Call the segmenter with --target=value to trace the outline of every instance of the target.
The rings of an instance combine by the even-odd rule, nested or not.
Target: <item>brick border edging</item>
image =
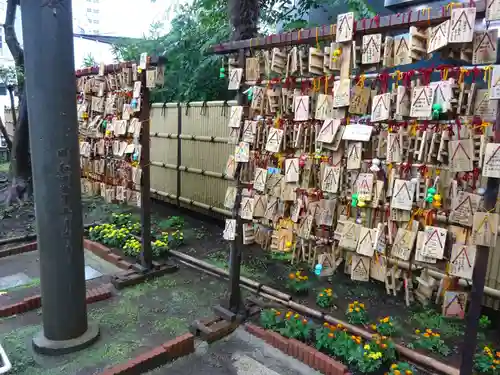
[[[84,248],[90,251],[97,256],[113,264],[119,268],[124,270],[128,270],[133,268],[133,264],[124,259],[119,255],[115,253],[108,247],[97,242],[92,241],[84,238]]]
[[[27,297],[20,301],[16,303],[5,306],[0,306],[0,318],[11,316],[27,312],[42,307],[42,302],[41,295],[37,295],[33,296]],[[89,304],[108,299],[112,296],[110,283],[99,287],[87,290],[86,295],[86,300],[87,304]]]
[[[312,368],[326,375],[348,375],[349,371],[346,366],[312,347],[294,339],[288,339],[276,332],[264,329],[251,323],[245,323],[245,330],[251,334],[265,341],[269,344],[278,349],[286,354],[295,358]]]
[[[8,257],[9,256],[13,255],[17,255],[37,250],[37,241],[33,241],[28,243],[9,248],[1,250],[0,251],[0,258]]]
[[[191,333],[187,333],[167,342],[125,363],[104,370],[100,375],[135,375],[143,373],[164,365],[178,358],[194,353],[195,349],[194,344],[194,337]]]

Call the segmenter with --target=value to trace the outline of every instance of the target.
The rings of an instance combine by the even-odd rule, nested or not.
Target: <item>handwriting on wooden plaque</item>
[[[364,35],[362,41],[362,64],[375,64],[379,63],[381,59],[382,39],[382,34],[372,34],[370,35]]]
[[[448,39],[449,43],[468,43],[472,42],[476,17],[476,7],[471,7],[469,8],[456,8],[452,9],[451,13],[450,26],[449,37]]]
[[[473,41],[473,57],[472,64],[476,65],[483,64],[492,64],[496,63],[497,57],[497,51],[498,29],[490,29],[492,30],[480,31],[475,31]]]
[[[451,20],[447,20],[436,26],[430,28],[430,32],[427,52],[430,53],[438,50],[442,48],[448,44],[450,21]]]
[[[431,116],[433,99],[434,95],[434,91],[432,87],[428,86],[423,86],[419,87],[414,87],[411,101],[410,116],[413,117],[421,117],[428,118]]]
[[[351,41],[353,37],[354,29],[354,24],[355,20],[353,11],[348,13],[340,14],[337,17],[336,40],[337,43],[341,43]]]

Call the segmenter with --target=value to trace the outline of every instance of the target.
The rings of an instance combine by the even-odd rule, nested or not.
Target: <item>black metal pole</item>
[[[40,264],[41,292],[43,307],[43,330],[33,338],[34,348],[41,353],[54,355],[74,351],[90,345],[98,337],[99,331],[97,326],[87,324],[86,291],[84,268],[83,232],[77,116],[75,99],[76,89],[74,66],[73,32],[72,23],[72,0],[62,0],[55,4],[40,5],[39,1],[21,0],[25,62],[26,90],[28,109],[31,153]]]
[[[466,326],[462,351],[462,360],[460,368],[460,375],[472,375],[474,364],[474,358],[476,351],[478,330],[484,293],[485,281],[488,265],[490,248],[486,246],[477,246],[477,250],[472,279],[472,287],[470,304],[466,320]],[[493,210],[496,206],[500,180],[496,178],[488,178],[486,189],[484,196],[484,206],[487,211]],[[500,112],[498,112],[495,127],[494,140],[496,143],[500,142]],[[500,103],[496,106],[500,111]]]
[[[142,170],[141,189],[141,200],[142,248],[141,262],[143,267],[147,270],[152,270],[152,264],[151,231],[151,210],[150,187],[150,113],[149,90],[146,86],[146,71],[142,71],[140,75],[142,83],[141,87],[142,95],[141,109],[139,117],[142,127],[140,141],[142,147],[140,165]]]
[[[230,289],[229,309],[234,313],[238,313],[241,307],[241,292],[239,283],[241,267],[241,252],[243,231],[241,219],[239,212],[241,201],[242,190],[239,183],[241,168],[241,163],[238,163],[235,174],[235,182],[237,185],[237,192],[234,206],[232,212],[232,219],[236,219],[236,233],[235,240],[230,241],[230,267],[229,271]],[[245,65],[245,49],[240,49],[238,56],[238,66],[243,69]],[[237,105],[244,105],[244,95],[240,87],[237,93]],[[241,81],[244,82],[244,72]]]

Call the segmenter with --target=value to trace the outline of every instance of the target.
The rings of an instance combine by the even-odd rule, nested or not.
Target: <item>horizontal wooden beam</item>
[[[109,64],[105,66],[105,74],[117,72],[121,71],[121,69],[130,67],[137,62],[133,62],[127,61],[129,62],[123,62],[115,64]],[[98,65],[93,67],[83,68],[75,71],[76,77],[80,77],[94,75],[98,75],[100,67]],[[148,61],[148,66],[157,66],[166,63],[166,58],[162,56],[151,56],[149,63]]]
[[[241,49],[269,49],[275,47],[290,45],[307,44],[313,44],[317,41],[328,40],[334,40],[336,25],[325,25],[319,27],[290,32],[243,40],[227,42],[211,46],[211,52],[217,54],[227,54],[235,52]],[[378,16],[368,19],[356,20],[355,35],[363,35],[369,33],[376,33],[391,30],[399,30],[414,26],[420,27],[434,25],[444,21],[450,17],[452,6],[443,6],[439,7],[429,8],[417,11],[412,11],[384,16]],[[475,2],[471,1],[470,5],[476,7],[478,16],[484,15],[486,2],[485,0],[479,0]],[[464,6],[469,6],[469,3],[454,4],[455,7]]]

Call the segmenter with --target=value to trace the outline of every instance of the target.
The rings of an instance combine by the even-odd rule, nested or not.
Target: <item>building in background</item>
[[[73,0],[73,27],[74,33],[97,35],[102,32],[102,0]]]

